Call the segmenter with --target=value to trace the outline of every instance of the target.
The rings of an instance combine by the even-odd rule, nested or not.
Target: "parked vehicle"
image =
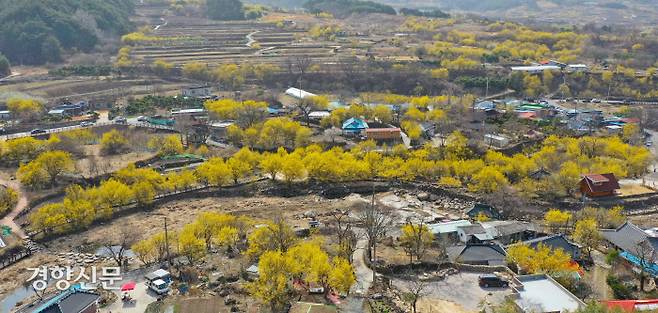
[[[309,288],[309,293],[312,294],[323,294],[324,292],[324,288],[320,286],[316,286]]]
[[[507,287],[509,286],[509,282],[495,275],[491,274],[486,274],[488,275],[483,275],[479,276],[479,286],[482,287],[486,288],[493,287]]]
[[[171,279],[172,281],[171,275],[167,270],[159,269],[155,271],[146,275],[145,276],[146,280],[145,285],[151,290],[160,295],[167,294],[170,289]]]
[[[148,121],[147,117],[143,116],[138,116],[137,119],[137,121],[142,122],[146,122]]]
[[[114,119],[115,122],[119,124],[127,124],[127,119],[125,117],[119,116]]]
[[[46,131],[42,129],[34,129],[30,131],[30,133],[31,135],[44,134],[46,133]]]

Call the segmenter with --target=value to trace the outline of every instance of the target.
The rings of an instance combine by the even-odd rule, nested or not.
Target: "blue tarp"
[[[634,255],[630,253],[626,252],[621,252],[620,255],[622,257],[638,267],[642,267],[642,263],[640,259]],[[649,274],[654,277],[658,277],[658,264],[654,263],[653,263],[648,266],[647,267],[645,263],[645,271]]]

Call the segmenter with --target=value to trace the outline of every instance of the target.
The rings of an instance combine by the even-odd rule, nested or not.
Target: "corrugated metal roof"
[[[314,97],[318,95],[303,90],[296,88],[292,87],[287,89],[285,93],[288,95],[298,99],[304,99],[308,97]]]
[[[541,275],[529,275],[517,276],[518,280],[522,283],[523,287],[515,290],[518,297],[515,300],[516,304],[525,312],[563,312],[568,311],[573,312],[586,305],[583,302],[561,285],[547,275]]]
[[[446,233],[457,232],[457,228],[461,226],[466,226],[471,225],[471,222],[467,220],[456,220],[458,221],[453,221],[440,223],[436,224],[429,224],[428,226],[433,233],[436,234]]]

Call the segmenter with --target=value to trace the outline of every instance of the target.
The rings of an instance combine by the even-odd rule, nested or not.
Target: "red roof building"
[[[519,112],[517,116],[518,116],[519,119],[525,119],[534,120],[538,118],[537,113],[533,112]]]
[[[624,123],[633,123],[637,124],[641,121],[640,120],[639,118],[623,118],[619,120]]]
[[[585,195],[589,197],[601,197],[610,196],[614,195],[616,190],[620,189],[620,186],[616,178],[613,173],[609,173],[605,174],[588,174],[584,175],[579,184],[580,186],[580,191]]]
[[[400,128],[370,128],[366,130],[366,137],[373,140],[380,141],[396,141],[401,139],[401,132]]]
[[[658,309],[658,299],[652,299],[650,300],[615,300],[603,301],[609,309],[613,310],[616,309],[621,309],[625,312],[634,312],[639,311],[654,310]]]

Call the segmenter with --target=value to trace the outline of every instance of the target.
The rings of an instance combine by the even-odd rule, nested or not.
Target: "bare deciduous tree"
[[[417,313],[417,304],[420,299],[428,294],[427,287],[428,285],[426,281],[418,279],[417,275],[407,275],[409,276],[404,288],[405,290],[399,292],[398,295],[403,302],[407,303],[410,307],[413,313]]]
[[[364,229],[364,234],[368,242],[368,255],[370,260],[374,262],[376,258],[376,248],[379,241],[385,237],[387,232],[393,223],[393,212],[390,208],[375,206],[374,191],[373,194],[371,204],[364,209],[359,215],[358,218]]]
[[[299,81],[303,81],[305,75],[310,68],[313,64],[313,62],[310,56],[306,55],[301,55],[303,56],[297,56],[296,58],[296,62],[295,62],[297,69],[299,72]]]
[[[350,217],[351,209],[343,210],[338,209],[331,212],[331,220],[330,224],[335,230],[338,240],[338,244],[340,252],[350,263],[353,261],[353,254],[357,247],[357,243],[359,236],[353,229],[353,222]]]
[[[648,268],[650,268],[655,261],[657,257],[657,252],[649,241],[646,239],[637,243],[634,249],[633,254],[638,258],[639,262],[639,267],[640,271],[639,275],[640,283],[640,290],[644,292],[644,288],[646,277],[646,272]]]
[[[122,268],[126,252],[136,242],[137,234],[135,229],[131,227],[126,224],[120,226],[117,232],[115,232],[107,237],[102,241],[102,245],[114,260],[118,266]]]

